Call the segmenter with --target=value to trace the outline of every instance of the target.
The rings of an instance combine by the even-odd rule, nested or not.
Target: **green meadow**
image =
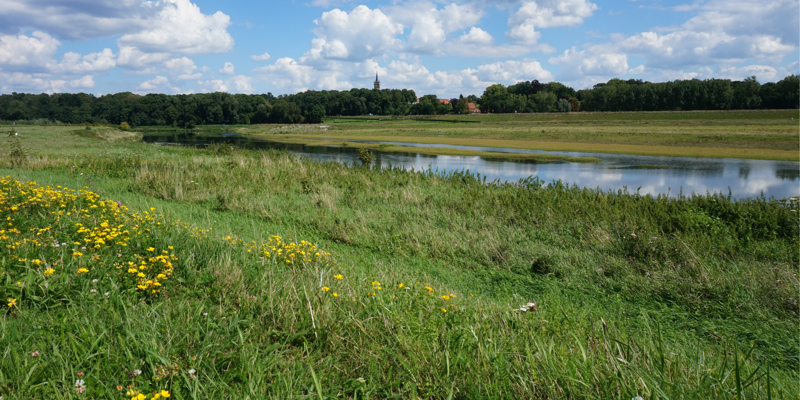
[[[311,126],[288,126],[256,125],[239,128],[238,131],[256,138],[306,144],[317,144],[320,139],[385,141],[448,144],[469,146],[647,155],[763,159],[800,161],[798,131],[800,127],[800,117],[796,110],[766,110],[746,111],[731,111],[578,113],[448,115],[444,116],[372,117],[331,118],[325,122],[326,129],[315,129]],[[391,150],[405,152],[408,148]]]
[[[800,311],[798,199],[756,199],[734,201],[724,196],[668,198],[591,190],[528,179],[515,184],[487,184],[463,173],[439,174],[317,162],[278,151],[250,151],[220,144],[204,149],[147,145],[138,134],[102,127],[36,126],[13,128],[20,136],[0,136],[0,340],[0,396],[7,399],[393,399],[795,399],[799,391],[797,323]],[[617,146],[665,148],[687,153],[751,151],[777,159],[798,150],[797,124],[784,112],[698,113],[452,116],[477,123],[405,120],[331,119],[328,131],[281,126],[238,127],[244,133],[303,140],[389,137],[502,146]]]

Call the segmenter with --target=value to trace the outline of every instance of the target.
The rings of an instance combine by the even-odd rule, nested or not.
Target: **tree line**
[[[0,121],[58,121],[71,124],[119,124],[126,121],[130,126],[160,126],[192,127],[203,124],[318,123],[327,116],[396,115],[435,115],[470,112],[469,103],[473,103],[482,113],[510,113],[596,111],[660,111],[683,110],[770,109],[798,108],[800,104],[800,76],[791,75],[778,82],[759,84],[754,77],[739,81],[719,79],[697,80],[680,80],[659,83],[614,79],[585,90],[575,90],[558,82],[541,83],[537,80],[520,82],[509,86],[498,84],[487,87],[481,97],[471,95],[442,101],[434,95],[418,97],[412,89],[352,89],[348,91],[310,91],[277,97],[269,93],[256,95],[217,93],[171,95],[159,94],[140,95],[128,92],[98,96],[82,93],[34,94],[16,93],[0,95]]]

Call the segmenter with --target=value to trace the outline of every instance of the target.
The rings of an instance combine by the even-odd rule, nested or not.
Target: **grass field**
[[[245,133],[269,137],[280,135],[284,141],[293,140],[297,143],[323,138],[432,143],[561,151],[571,151],[662,156],[678,156],[788,160],[800,161],[800,116],[796,110],[774,111],[671,112],[597,113],[486,115],[386,118],[331,118],[324,123],[331,127],[324,130],[283,130],[270,126],[252,126],[239,129]]]
[[[799,391],[797,327],[800,308],[798,203],[759,199],[734,202],[722,196],[673,199],[594,191],[528,180],[516,185],[485,185],[469,175],[375,169],[314,162],[281,152],[249,151],[223,146],[198,149],[152,146],[107,133],[92,136],[73,127],[18,127],[19,137],[0,137],[0,297],[5,300],[0,323],[0,393],[5,399],[156,398],[166,394],[175,399],[408,399],[593,399],[796,398]],[[356,122],[327,134],[353,133],[373,122]]]

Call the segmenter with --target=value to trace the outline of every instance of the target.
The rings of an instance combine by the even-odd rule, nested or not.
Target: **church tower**
[[[376,79],[374,83],[374,89],[379,89],[381,88],[381,84],[378,78],[378,75],[376,71]]]

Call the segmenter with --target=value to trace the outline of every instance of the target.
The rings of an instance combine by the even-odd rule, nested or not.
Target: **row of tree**
[[[177,95],[151,94],[143,96],[127,92],[97,97],[85,93],[33,94],[14,93],[0,96],[0,120],[45,120],[76,124],[92,123],[115,124],[126,122],[132,126],[159,125],[189,127],[202,124],[228,124],[321,122],[325,116],[398,115],[434,115],[469,112],[469,103],[473,103],[485,113],[600,111],[716,110],[770,108],[797,108],[800,104],[800,77],[792,75],[776,83],[759,84],[754,77],[739,81],[715,79],[703,80],[681,80],[659,83],[614,79],[585,90],[577,91],[558,82],[543,84],[537,80],[521,82],[507,87],[500,84],[489,86],[480,97],[472,95],[442,101],[432,94],[418,99],[412,89],[352,89],[348,91],[311,91],[275,97],[271,93],[256,95],[217,93]]]
[[[800,108],[800,76],[791,75],[776,83],[759,84],[754,76],[741,81],[735,81],[719,79],[697,80],[678,80],[669,82],[655,83],[633,80],[612,79],[606,83],[600,83],[589,89],[577,91],[558,82],[543,84],[535,80],[506,87],[502,85],[492,85],[485,90],[480,100],[481,111],[495,113],[594,111],[661,111],[686,110],[775,109]]]

